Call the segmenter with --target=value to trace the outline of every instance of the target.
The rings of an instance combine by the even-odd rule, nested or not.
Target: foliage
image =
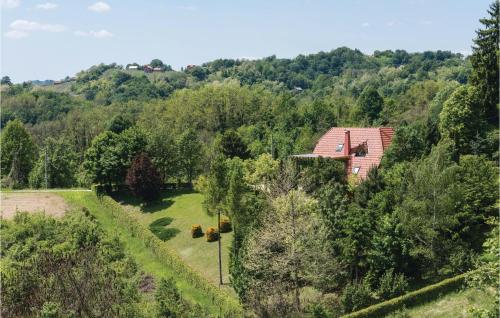
[[[213,227],[208,227],[205,233],[206,239],[207,242],[211,242],[218,241],[219,239],[219,234],[217,229]]]
[[[366,117],[371,123],[378,118],[380,112],[382,111],[384,104],[383,98],[382,98],[374,87],[366,87],[361,94],[357,101],[359,109],[361,118]]]
[[[96,223],[78,211],[73,212],[58,220],[38,214],[33,216],[26,213],[17,214],[13,221],[5,221],[1,229],[3,241],[2,298],[2,314],[6,316],[21,317],[35,317],[58,313],[62,316],[112,316],[135,317],[139,314],[138,301],[138,294],[134,278],[137,269],[134,261],[125,255],[119,241],[105,236]]]
[[[374,302],[371,289],[367,281],[363,280],[362,282],[349,284],[344,288],[341,299],[342,304],[344,312],[347,313],[358,310],[367,306]]]
[[[161,177],[156,168],[145,153],[141,153],[136,156],[127,172],[126,183],[134,195],[143,199],[148,202],[152,201],[158,198],[161,190],[162,182]]]
[[[480,21],[484,28],[476,31],[477,36],[474,40],[473,52],[470,59],[473,69],[470,78],[470,83],[478,89],[478,95],[480,107],[479,111],[481,115],[487,118],[489,123],[497,124],[498,120],[499,90],[499,56],[498,39],[500,34],[499,30],[500,12],[500,5],[498,1],[493,1],[488,11],[489,17],[480,19]]]
[[[220,223],[220,232],[223,233],[227,233],[231,231],[232,229],[231,223],[229,219],[227,218],[221,218]]]
[[[197,224],[193,224],[191,228],[191,234],[192,238],[197,238],[203,236],[203,231],[201,225]]]
[[[379,285],[377,290],[377,294],[383,299],[389,299],[394,297],[399,296],[407,292],[409,285],[407,280],[404,275],[400,273],[396,273],[391,269],[384,273],[381,277],[379,281]]]
[[[457,89],[445,103],[442,111],[440,115],[440,131],[443,136],[449,138],[454,141],[459,152],[463,154],[471,153],[470,142],[475,139],[476,135],[482,135],[481,127],[484,123],[479,115],[479,93],[475,87],[471,86],[464,86]]]
[[[157,305],[156,308],[157,317],[167,317],[169,318],[178,317],[195,318],[209,315],[200,307],[191,305],[183,299],[176,286],[174,281],[170,279],[166,279],[162,278],[155,292],[155,297]]]
[[[199,169],[201,162],[201,145],[198,139],[197,133],[193,130],[187,130],[178,137],[177,142],[178,158],[179,168],[182,172],[183,176],[191,183]]]
[[[1,138],[2,151],[1,152],[1,173],[2,177],[6,177],[7,186],[12,187],[17,187],[25,185],[28,180],[28,176],[33,166],[34,159],[36,154],[36,148],[30,135],[25,129],[22,123],[18,119],[13,121],[10,121],[2,131]]]
[[[220,136],[219,146],[222,153],[225,157],[229,158],[238,157],[242,159],[248,159],[249,155],[249,151],[241,138],[238,133],[232,130],[227,130]]]
[[[76,183],[77,156],[70,142],[66,139],[62,138],[58,140],[51,138],[47,138],[45,141],[44,146],[39,152],[39,157],[29,175],[29,183],[31,187],[36,188],[46,187],[51,188],[68,188],[74,186]],[[45,184],[45,173],[47,176],[47,184]]]

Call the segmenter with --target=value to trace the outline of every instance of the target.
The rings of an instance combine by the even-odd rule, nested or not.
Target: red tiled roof
[[[330,129],[327,133],[320,138],[312,154],[324,157],[337,158],[346,160],[343,149],[346,149],[346,144],[340,153],[335,150],[339,144],[344,144],[346,131],[350,131],[350,146],[351,150],[348,157],[347,164],[347,173],[351,174],[354,167],[359,167],[358,177],[365,178],[369,170],[374,166],[379,166],[383,153],[391,143],[394,132],[393,128],[386,127],[380,128],[351,128],[335,127]],[[355,157],[356,148],[366,142],[368,153],[364,156]]]

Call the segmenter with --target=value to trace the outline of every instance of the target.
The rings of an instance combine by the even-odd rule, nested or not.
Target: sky
[[[413,52],[437,49],[470,54],[475,31],[480,27],[478,20],[486,15],[490,0],[254,0],[250,1],[208,0],[179,1],[161,0],[93,0],[1,0],[1,74],[10,76],[14,83],[29,80],[59,79],[70,76],[95,64],[116,62],[123,65],[134,62],[146,64],[156,57],[176,69],[189,64],[199,64],[219,58],[260,58],[272,55],[288,58],[346,46],[370,54],[375,50],[402,49]]]

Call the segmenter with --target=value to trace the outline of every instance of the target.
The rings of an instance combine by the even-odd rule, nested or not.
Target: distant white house
[[[127,68],[127,69],[132,70],[138,70],[138,66],[136,65],[129,65]]]

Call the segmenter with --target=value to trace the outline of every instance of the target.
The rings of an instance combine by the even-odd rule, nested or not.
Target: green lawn
[[[157,279],[161,277],[172,277],[176,282],[177,286],[185,298],[193,303],[197,303],[206,308],[216,315],[219,311],[219,307],[214,306],[208,296],[202,291],[198,290],[183,279],[174,275],[171,269],[162,264],[149,249],[145,245],[143,241],[138,238],[133,236],[125,229],[118,225],[107,209],[101,205],[99,201],[93,192],[59,192],[58,194],[65,198],[68,204],[78,207],[87,207],[91,213],[95,216],[105,231],[120,238],[124,245],[125,250],[133,256],[138,264],[141,270],[152,275]],[[151,299],[152,295],[145,295],[145,306],[151,306]]]
[[[436,300],[429,303],[405,310],[403,315],[394,315],[394,317],[404,317],[419,318],[423,317],[430,318],[452,318],[471,317],[467,310],[472,306],[479,308],[494,308],[494,297],[492,293],[488,291],[482,291],[474,289],[469,289],[461,291],[448,294]]]
[[[165,191],[160,202],[151,205],[146,207],[141,207],[139,201],[123,193],[114,195],[115,200],[121,203],[130,213],[134,213],[141,222],[147,227],[154,221],[166,217],[172,218],[171,223],[165,227],[168,229],[177,230],[175,236],[165,242],[170,248],[177,252],[180,257],[188,264],[203,275],[217,286],[219,281],[218,262],[218,243],[214,242],[210,243],[206,242],[205,237],[193,239],[190,232],[192,224],[200,224],[204,232],[210,226],[217,227],[217,216],[210,216],[203,210],[202,205],[203,196],[198,193],[190,191]],[[231,245],[232,237],[232,232],[222,234],[222,249],[223,279],[224,283],[228,283],[228,271],[229,249]]]

